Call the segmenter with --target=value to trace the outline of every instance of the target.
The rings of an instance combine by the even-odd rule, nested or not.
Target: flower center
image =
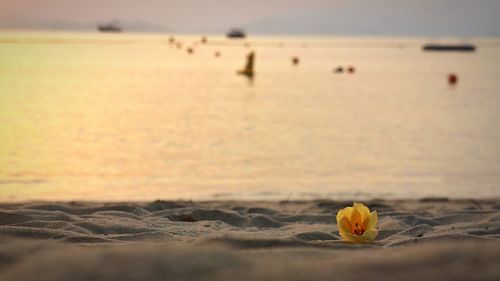
[[[361,228],[359,224],[356,221],[355,225],[355,229],[354,227],[353,233],[357,235],[362,235],[365,231],[365,230]]]

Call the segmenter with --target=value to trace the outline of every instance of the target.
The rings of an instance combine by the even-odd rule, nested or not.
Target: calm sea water
[[[25,200],[105,200],[214,199],[404,198],[435,196],[462,197],[500,197],[500,47],[500,40],[472,40],[480,46],[477,53],[423,53],[419,47],[425,40],[397,38],[252,38],[245,41],[230,41],[220,37],[208,37],[208,44],[199,44],[200,36],[175,36],[183,45],[182,50],[168,43],[168,36],[152,35],[61,33],[25,33],[3,32],[0,36],[0,201]],[[251,50],[256,51],[256,75],[253,82],[234,73],[243,66],[246,54]],[[356,74],[334,74],[332,70],[339,65],[356,67]],[[450,71],[459,74],[459,83],[454,87],[447,85],[447,75]],[[300,64],[294,67],[291,63],[292,56],[300,57]],[[188,55],[185,47],[194,47],[194,54]]]

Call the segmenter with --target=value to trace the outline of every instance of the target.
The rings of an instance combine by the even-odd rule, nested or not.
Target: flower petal
[[[378,216],[377,211],[372,211],[374,212],[371,212],[367,226],[367,230],[373,229],[377,229],[376,228],[378,221]]]
[[[345,217],[344,217],[339,221],[337,223],[337,227],[340,233],[341,230],[342,231],[350,233],[352,228],[350,221]]]
[[[356,239],[356,238],[351,232],[351,225],[349,221],[346,217],[344,217],[338,222],[337,227],[339,231],[339,235],[341,236],[344,241],[353,242],[357,242]]]
[[[353,235],[349,232],[339,231],[339,233],[343,241],[350,242],[355,242],[353,243],[357,242],[355,236]]]
[[[371,239],[371,236],[361,236],[355,235],[349,232],[339,231],[340,236],[342,237],[343,241],[355,243],[360,243],[374,241],[369,239]]]
[[[355,202],[354,201],[353,208],[358,211],[361,216],[361,222],[362,222],[370,216],[370,211],[368,207],[366,207],[363,203],[359,203]]]
[[[338,211],[336,218],[338,223],[342,217],[346,217],[349,220],[351,220],[351,216],[354,209],[352,208],[354,207],[347,207],[340,210]]]
[[[369,242],[374,241],[378,234],[378,229],[377,231],[374,227],[373,229],[369,229],[362,234],[364,235],[361,236],[363,240],[363,242]]]
[[[360,228],[361,226],[363,221],[362,220],[362,216],[359,212],[358,209],[354,208],[352,212],[351,218],[350,220],[351,224],[353,227],[357,224]],[[354,231],[354,228],[353,229]]]

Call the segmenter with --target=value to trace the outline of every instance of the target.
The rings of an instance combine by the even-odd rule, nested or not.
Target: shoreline
[[[489,196],[485,195],[477,196],[458,196],[454,197],[450,196],[430,196],[424,195],[411,197],[403,196],[389,197],[385,199],[381,196],[368,196],[362,195],[358,196],[354,195],[350,196],[300,196],[293,196],[294,191],[286,194],[286,196],[281,194],[274,196],[226,196],[214,195],[197,198],[182,197],[182,198],[174,198],[140,199],[135,200],[125,199],[111,199],[107,198],[102,200],[98,199],[50,199],[28,199],[24,200],[0,198],[0,206],[18,204],[67,204],[71,203],[86,204],[103,204],[107,205],[114,204],[131,204],[142,205],[151,203],[165,201],[163,202],[204,203],[228,202],[243,203],[271,203],[292,202],[318,202],[322,201],[327,202],[377,202],[381,201],[390,202],[460,202],[474,201],[483,202],[488,202],[495,201],[500,202],[500,196]],[[292,193],[292,196],[288,195]]]

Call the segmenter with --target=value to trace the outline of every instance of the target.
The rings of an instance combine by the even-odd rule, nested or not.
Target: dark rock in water
[[[254,70],[254,64],[255,54],[254,52],[250,52],[247,56],[247,60],[244,69],[238,71],[237,74],[246,76],[247,77],[251,79],[253,78],[255,73]]]

